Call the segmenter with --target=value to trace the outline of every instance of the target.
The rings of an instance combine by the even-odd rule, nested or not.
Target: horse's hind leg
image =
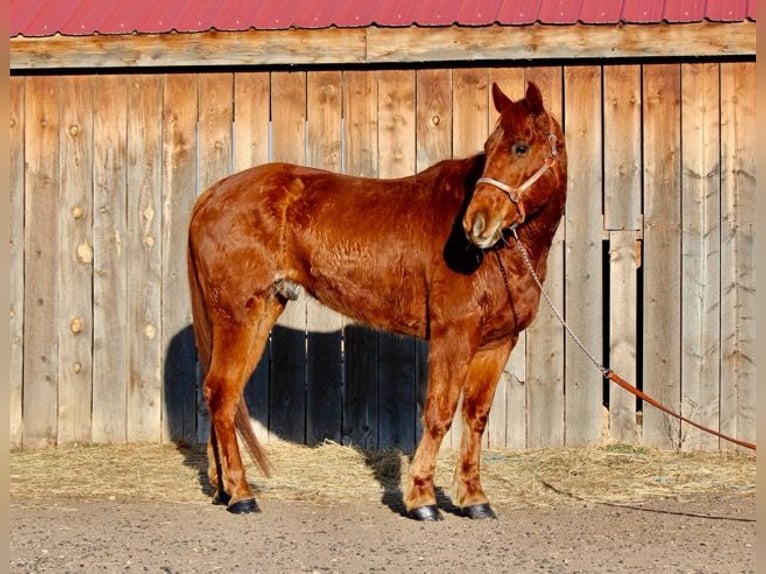
[[[214,326],[213,347],[209,371],[205,379],[203,389],[211,420],[210,438],[208,444],[209,479],[215,489],[214,502],[227,504],[228,510],[236,513],[251,512],[259,510],[247,481],[238,445],[235,428],[235,418],[246,382],[261,357],[266,345],[271,326],[284,308],[284,302],[272,296],[253,300],[251,316],[245,321],[239,321],[229,318]]]
[[[482,436],[486,427],[489,413],[500,376],[516,339],[515,338],[496,348],[478,351],[470,363],[464,388],[462,417],[464,422],[461,443],[460,455],[456,465],[454,476],[454,486],[455,502],[462,510],[464,515],[474,518],[494,518],[495,516],[483,491],[480,480],[480,453]]]

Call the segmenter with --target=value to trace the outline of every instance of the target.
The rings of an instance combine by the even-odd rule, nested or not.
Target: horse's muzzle
[[[466,214],[463,221],[463,226],[467,239],[473,244],[482,249],[486,249],[492,247],[502,236],[503,223],[502,219],[496,217],[492,218],[488,215],[480,211],[470,215]]]

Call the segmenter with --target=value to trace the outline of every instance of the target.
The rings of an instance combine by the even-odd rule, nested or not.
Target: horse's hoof
[[[490,503],[481,503],[462,508],[462,513],[463,515],[472,519],[496,519],[497,517],[495,513],[489,504]]]
[[[242,514],[257,513],[261,511],[255,499],[244,499],[232,504],[226,507],[228,511],[234,514]]]
[[[443,520],[442,514],[438,509],[436,505],[427,505],[412,509],[408,513],[408,517],[420,521],[434,522]]]
[[[223,492],[217,492],[214,496],[212,500],[212,504],[217,505],[228,505],[231,497],[227,494]]]

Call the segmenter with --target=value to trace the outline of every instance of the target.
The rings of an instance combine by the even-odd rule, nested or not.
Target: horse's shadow
[[[383,491],[381,498],[381,503],[395,513],[404,517],[408,516],[404,500],[404,494],[401,487],[402,483],[401,465],[396,457],[387,457],[378,451],[365,449],[360,451],[363,456],[367,465],[373,472],[374,477],[381,487]],[[460,515],[460,510],[452,501],[448,494],[440,487],[436,487],[435,492],[437,500],[437,506],[444,511],[456,515]],[[412,454],[405,454],[408,464],[411,463]],[[385,457],[386,462],[382,464],[381,457]]]
[[[412,398],[411,404],[394,405],[394,412],[406,412],[412,423],[403,425],[395,418],[377,420],[377,432],[373,433],[362,415],[327,425],[332,430],[319,431],[311,434],[305,429],[296,431],[288,421],[305,419],[308,406],[305,402],[285,400],[284,391],[272,389],[270,361],[284,360],[286,352],[272,353],[270,348],[252,376],[245,391],[245,398],[253,418],[281,439],[299,444],[319,445],[327,438],[356,449],[382,490],[381,503],[395,513],[406,516],[402,487],[401,456],[410,462],[420,431],[415,421],[425,402],[425,348],[418,347],[414,379],[407,382],[406,392],[393,391],[390,396]],[[184,465],[195,471],[200,490],[212,498],[213,489],[208,479],[208,466],[206,448],[209,420],[201,391],[201,375],[197,361],[192,328],[188,325],[172,338],[167,349],[164,366],[164,394],[167,437],[182,455]],[[377,394],[377,334],[363,327],[352,326],[345,329],[343,335],[347,354],[354,353],[343,362],[344,375],[329,374],[327,379],[339,379],[326,392],[351,406],[365,400],[364,393]],[[309,340],[315,342],[319,348],[330,348],[339,338],[338,332],[326,334],[309,333]],[[437,504],[443,511],[457,513],[457,509],[443,489],[436,488]],[[276,325],[271,340],[291,341],[295,331]],[[381,396],[373,396],[370,403],[358,405],[360,412],[380,410]],[[275,405],[284,412],[271,415]],[[396,344],[393,357],[387,356],[389,361],[396,361]],[[413,360],[411,351],[403,360]],[[254,491],[258,493],[257,484],[252,484]],[[384,427],[388,420],[392,428]],[[391,346],[385,353],[391,354]]]

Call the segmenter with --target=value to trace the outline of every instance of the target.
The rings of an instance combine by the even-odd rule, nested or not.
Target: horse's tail
[[[193,322],[193,329],[198,356],[202,367],[203,376],[207,374],[210,365],[213,342],[212,325],[206,306],[201,282],[196,264],[196,259],[190,235],[187,247],[187,272],[188,270]],[[267,477],[271,477],[272,466],[265,451],[252,430],[249,414],[244,398],[241,397],[235,417],[235,426],[253,460]]]
[[[187,268],[192,310],[192,325],[198,357],[202,367],[203,375],[206,375],[209,369],[212,351],[212,324],[205,303],[198,271],[196,264],[196,256],[192,242],[191,235],[189,233],[187,247]]]
[[[273,469],[272,465],[264,449],[253,432],[249,414],[244,397],[240,401],[235,418],[235,424],[240,436],[244,442],[251,457],[259,467],[266,477],[270,477]]]

